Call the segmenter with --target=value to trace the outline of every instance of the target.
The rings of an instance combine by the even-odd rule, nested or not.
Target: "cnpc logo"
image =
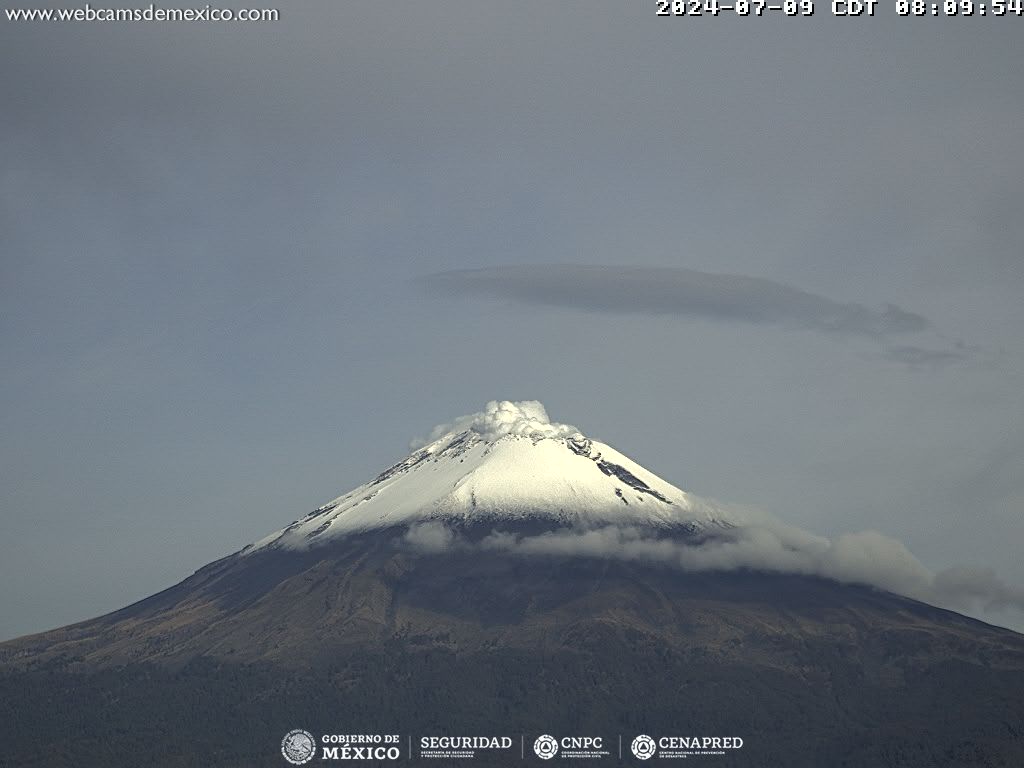
[[[534,750],[537,756],[545,760],[551,759],[557,755],[558,751],[558,742],[553,736],[545,734],[537,738],[534,744]]]
[[[537,738],[534,744],[534,750],[538,757],[545,760],[551,759],[557,755],[560,750],[568,757],[593,756],[580,754],[603,750],[603,738],[599,736],[568,736],[557,739],[550,735],[545,734]]]

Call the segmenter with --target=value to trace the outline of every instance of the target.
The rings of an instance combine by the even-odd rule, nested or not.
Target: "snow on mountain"
[[[624,525],[665,527],[685,525],[694,530],[726,521],[723,512],[671,485],[604,443],[589,439],[572,426],[551,422],[542,404],[535,401],[491,401],[481,413],[465,416],[433,430],[427,443],[371,481],[326,504],[284,528],[245,548],[245,554],[268,547],[302,549],[351,533],[431,521],[459,523],[543,518],[572,526]]]

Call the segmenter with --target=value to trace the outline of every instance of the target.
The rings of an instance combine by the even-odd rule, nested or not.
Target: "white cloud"
[[[499,530],[472,544],[439,521],[414,526],[405,536],[406,543],[425,551],[436,552],[452,548],[492,550],[534,556],[553,555],[572,555],[646,561],[674,566],[687,571],[707,571],[748,569],[821,576],[841,582],[867,585],[943,607],[966,612],[1024,610],[1024,590],[1006,585],[990,569],[953,568],[933,573],[899,541],[872,530],[842,535],[831,540],[783,523],[769,515],[748,509],[733,513],[745,517],[746,523],[695,544],[659,537],[648,529],[624,526],[608,526],[592,529],[563,529],[530,536]]]
[[[441,522],[426,522],[410,526],[403,538],[406,544],[420,551],[430,553],[438,553],[449,549],[455,539],[454,533]]]

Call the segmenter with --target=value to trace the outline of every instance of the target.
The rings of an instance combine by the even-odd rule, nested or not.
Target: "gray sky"
[[[1024,584],[1024,300],[1024,54],[1018,18],[903,18],[881,6],[875,19],[833,19],[820,1],[815,17],[656,19],[653,3],[549,2],[286,3],[279,24],[15,24],[0,20],[0,360],[0,583],[0,638],[98,615],[161,589],[373,476],[433,426],[500,398],[542,400],[553,419],[578,425],[687,491],[768,509],[786,521],[828,536],[872,528],[899,539],[930,568],[988,565],[1010,584]]]

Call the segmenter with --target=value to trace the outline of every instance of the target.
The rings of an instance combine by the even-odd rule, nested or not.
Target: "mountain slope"
[[[804,576],[743,571],[692,573],[637,562],[485,553],[474,550],[429,554],[402,550],[389,535],[374,531],[303,552],[268,551],[211,565],[177,587],[112,615],[0,646],[0,717],[12,765],[82,766],[153,765],[282,765],[278,749],[281,736],[297,726],[319,733],[481,734],[604,733],[722,734],[741,736],[746,747],[723,764],[750,766],[1014,766],[1024,762],[1024,637],[880,590]]]

